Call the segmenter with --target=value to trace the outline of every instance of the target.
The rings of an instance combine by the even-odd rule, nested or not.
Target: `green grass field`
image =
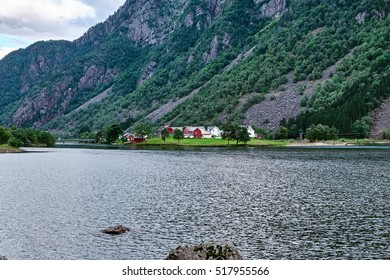
[[[172,145],[187,146],[222,147],[228,147],[228,141],[223,139],[217,138],[208,138],[210,139],[202,138],[194,138],[190,139],[190,138],[183,139],[178,142],[177,140],[170,138],[165,141],[165,142],[159,138],[155,137],[149,139],[145,142],[137,144],[135,145]],[[239,142],[238,146],[286,146],[288,142],[284,141],[272,140],[252,139],[245,144]],[[230,141],[229,146],[236,146],[236,141]]]

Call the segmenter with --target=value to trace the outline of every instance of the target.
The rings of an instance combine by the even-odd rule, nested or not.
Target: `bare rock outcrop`
[[[243,260],[243,258],[237,250],[232,242],[209,242],[207,243],[202,243],[194,246],[182,245],[171,251],[166,259],[167,260]]]
[[[221,15],[222,9],[224,4],[230,0],[209,0],[207,4],[208,6],[209,11],[213,19]]]
[[[140,0],[138,1],[126,1],[119,9],[119,10],[102,23],[93,27],[89,30],[80,38],[75,41],[77,45],[91,44],[95,45],[103,42],[105,37],[115,31],[118,31],[127,36],[132,41],[144,45],[152,45],[161,43],[175,28],[178,17],[182,12],[185,6],[187,1],[183,0],[171,1],[149,0]],[[161,7],[163,7],[163,12]]]
[[[384,101],[380,107],[376,109],[372,112],[372,116],[374,124],[371,133],[370,137],[374,139],[379,139],[381,135],[382,132],[390,130],[390,98],[388,98],[388,99]]]
[[[286,8],[286,0],[272,0],[265,4],[261,7],[261,16],[264,18],[271,18],[279,16]],[[262,1],[255,0],[255,3],[258,4]]]
[[[9,260],[4,256],[0,256],[0,260]]]
[[[35,126],[43,125],[56,116],[62,114],[69,105],[70,101],[75,94],[75,90],[70,87],[73,77],[65,77],[62,81],[55,84],[50,88],[43,88],[32,98],[25,101],[14,114],[12,118],[13,123],[20,127],[27,122],[33,122]]]
[[[211,43],[211,47],[210,51],[204,53],[203,56],[203,60],[206,62],[208,62],[216,58],[217,58],[218,54],[219,40],[218,36],[215,36],[212,41]]]
[[[355,18],[359,25],[360,24],[364,24],[366,20],[366,18],[368,14],[365,12],[360,12]]]
[[[138,81],[137,84],[140,85],[144,83],[146,81],[152,77],[157,67],[157,63],[155,61],[151,61],[147,66],[142,75]]]
[[[100,230],[104,233],[113,235],[117,235],[122,234],[130,230],[130,229],[122,225],[117,225],[115,226],[111,226],[102,230]]]

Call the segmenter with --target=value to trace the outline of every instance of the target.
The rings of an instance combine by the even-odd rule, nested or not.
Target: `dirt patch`
[[[370,137],[374,139],[376,139],[380,138],[380,134],[384,131],[390,130],[390,98],[388,98],[388,99],[384,101],[382,105],[374,111],[371,115],[374,123],[373,128],[372,128]]]

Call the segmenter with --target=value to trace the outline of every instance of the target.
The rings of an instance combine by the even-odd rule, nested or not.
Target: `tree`
[[[175,129],[174,131],[173,138],[177,140],[179,144],[179,142],[180,140],[184,138],[184,134],[182,130],[178,129]]]
[[[361,119],[354,122],[353,127],[353,132],[356,136],[356,138],[365,138],[369,136],[371,128],[372,128],[373,124],[373,122],[371,118],[367,116]]]
[[[43,131],[39,131],[37,137],[38,142],[43,143],[41,144],[46,144],[47,147],[53,147],[55,144],[55,137],[51,134],[49,132]]]
[[[152,126],[147,122],[140,122],[136,124],[135,124],[133,128],[134,133],[137,135],[141,136],[143,138],[149,134],[153,133],[152,132]]]
[[[161,133],[161,138],[164,142],[165,144],[165,140],[170,137],[170,134],[168,129],[166,128],[165,128],[161,131],[160,135]]]
[[[106,140],[108,144],[110,144],[114,142],[118,139],[119,136],[123,134],[123,131],[119,124],[113,124],[107,129],[106,134]]]
[[[288,137],[294,139],[298,138],[300,135],[300,131],[297,125],[295,124],[293,124],[288,131]]]
[[[227,123],[222,126],[223,131],[222,135],[222,139],[224,139],[228,140],[228,146],[231,140],[235,140],[236,130],[236,126],[230,123]]]
[[[3,127],[0,127],[0,144],[4,144],[8,143],[8,142],[11,137],[12,136],[10,132]]]
[[[23,142],[19,139],[14,137],[11,137],[8,142],[9,145],[13,147],[18,148],[22,146],[23,146]]]
[[[317,125],[312,125],[307,129],[306,134],[306,138],[310,140],[312,142],[314,142],[318,140],[330,140],[337,139],[338,131],[336,128],[327,126],[325,125],[319,124]]]
[[[239,142],[243,142],[245,145],[249,140],[250,142],[250,139],[247,128],[245,126],[241,126],[236,128],[236,133],[235,137],[236,143],[237,146]]]
[[[102,141],[104,137],[104,135],[102,131],[100,130],[96,132],[95,135],[95,139],[96,143],[98,143]]]
[[[288,139],[288,129],[284,126],[280,126],[276,132],[275,133],[275,138],[284,140],[287,139]]]

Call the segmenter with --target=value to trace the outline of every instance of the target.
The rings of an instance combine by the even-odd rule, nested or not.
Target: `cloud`
[[[25,37],[34,40],[65,39],[72,40],[77,38],[83,34],[88,28],[99,22],[104,20],[124,3],[125,0],[111,0],[113,1],[101,0],[13,0],[6,3],[0,10],[0,34]]]
[[[9,47],[1,47],[0,50],[0,59],[2,58],[11,52],[17,50],[17,48]]]

